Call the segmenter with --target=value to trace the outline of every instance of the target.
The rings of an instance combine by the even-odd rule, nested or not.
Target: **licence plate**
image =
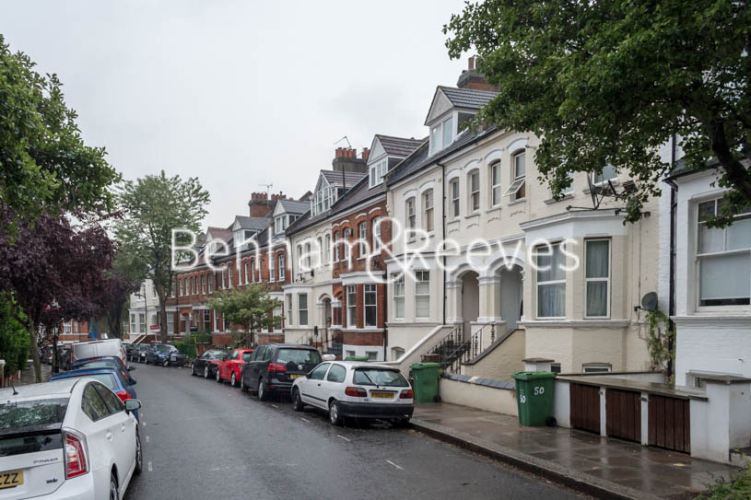
[[[296,374],[291,374],[287,376],[289,377],[289,379],[293,380],[298,378],[302,375]]]
[[[0,489],[10,488],[18,486],[23,484],[24,480],[23,475],[23,471],[9,471],[7,472],[0,473]]]
[[[371,391],[370,396],[371,394],[371,398],[391,399],[393,397],[394,393],[390,392],[378,391]]]

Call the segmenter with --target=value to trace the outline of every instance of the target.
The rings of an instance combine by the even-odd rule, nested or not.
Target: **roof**
[[[13,388],[0,389],[0,399],[11,402],[16,399],[36,398],[47,397],[62,397],[69,398],[73,388],[81,379],[64,379],[45,383],[24,385],[16,387],[17,395],[13,395]]]
[[[253,217],[237,215],[236,220],[240,225],[241,228],[251,230],[260,231],[264,229],[271,223],[272,219],[269,217]]]
[[[473,109],[479,110],[499,94],[497,92],[485,91],[464,88],[448,87],[440,86],[438,87],[454,106],[462,108]]]
[[[408,156],[426,140],[426,139],[403,138],[379,134],[375,134],[387,154],[393,156],[397,156],[403,158]]]
[[[279,202],[287,213],[302,214],[307,211],[310,207],[310,202],[306,201],[299,201],[282,199],[277,201]]]
[[[232,239],[232,232],[230,229],[214,227],[209,226],[207,232],[211,237],[213,239],[220,239],[226,242]]]
[[[344,186],[343,187],[349,186],[350,187],[354,185],[364,177],[368,175],[366,172],[346,172],[330,170],[322,170],[321,173],[326,179],[329,185],[336,187]]]
[[[496,130],[496,126],[492,126],[480,131],[466,130],[452,145],[428,157],[428,141],[410,157],[406,159],[387,175],[387,184],[392,185],[409,176],[433,164],[452,153],[470,144],[487,136]]]

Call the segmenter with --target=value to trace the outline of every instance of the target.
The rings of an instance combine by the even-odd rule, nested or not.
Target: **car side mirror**
[[[137,384],[137,380],[131,378],[132,379],[129,379],[130,386],[131,385],[135,385]]]
[[[129,412],[137,410],[141,408],[142,406],[140,400],[134,399],[129,399],[125,400],[125,408],[127,412]]]

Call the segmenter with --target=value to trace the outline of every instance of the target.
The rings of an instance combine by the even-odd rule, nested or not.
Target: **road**
[[[302,414],[293,412],[288,401],[262,403],[232,387],[189,375],[191,369],[165,368],[135,363],[137,370],[131,373],[138,382],[136,388],[143,405],[141,412],[141,433],[144,449],[144,472],[132,481],[124,500],[167,499],[298,499],[321,498],[334,499],[357,498],[505,498],[509,499],[582,498],[574,492],[441,442],[411,430],[395,429],[380,423],[341,428],[331,426],[323,413],[308,409]]]

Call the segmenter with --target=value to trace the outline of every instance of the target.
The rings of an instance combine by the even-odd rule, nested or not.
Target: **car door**
[[[81,404],[81,409],[91,423],[85,425],[83,430],[89,452],[88,456],[91,466],[91,470],[95,475],[94,480],[95,488],[93,498],[108,498],[110,463],[117,463],[115,451],[112,442],[114,436],[110,428],[112,422],[108,420],[109,410],[103,399],[95,387],[96,382],[90,382],[83,390]]]
[[[344,390],[343,389],[347,374],[347,367],[333,362],[325,378],[321,383],[320,390],[321,398],[327,402],[333,397],[335,399],[340,400]]]
[[[221,378],[224,380],[229,380],[231,376],[232,366],[239,355],[239,351],[235,350],[229,354],[229,356],[221,363],[220,368]]]
[[[109,424],[109,428],[112,433],[112,444],[115,455],[115,460],[119,473],[119,484],[122,486],[124,480],[130,475],[135,464],[136,442],[136,430],[137,422],[126,412],[124,403],[111,391],[101,384],[94,384],[97,390],[107,406],[110,415],[106,417]]]
[[[327,405],[321,386],[327,372],[331,364],[329,363],[322,363],[312,370],[310,374],[299,385],[301,398],[305,403],[314,405],[326,409]]]
[[[265,352],[268,348],[268,346],[259,346],[254,352],[250,360],[246,363],[244,373],[244,382],[247,387],[255,387],[257,381],[260,362],[263,358]]]

